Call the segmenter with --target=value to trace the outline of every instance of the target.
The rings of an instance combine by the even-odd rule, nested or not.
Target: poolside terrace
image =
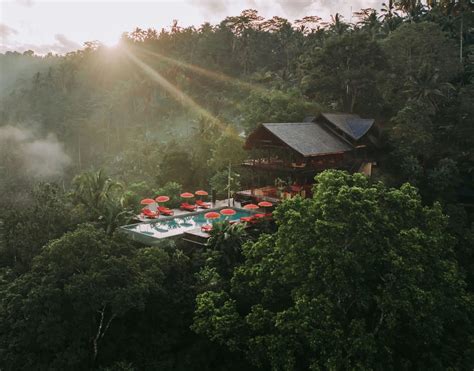
[[[214,220],[225,220],[231,223],[239,223],[242,217],[257,217],[259,213],[257,210],[249,210],[244,208],[240,202],[231,199],[217,201],[208,209],[199,209],[193,212],[174,209],[175,214],[172,216],[160,216],[156,218],[137,219],[137,223],[132,224],[121,227],[121,230],[127,234],[131,239],[144,244],[151,245],[157,245],[161,239],[182,237],[186,241],[201,245],[205,244],[210,235],[201,228],[205,225],[212,224],[205,214],[213,211],[218,213],[225,209],[231,208],[235,211],[234,215],[222,215]]]

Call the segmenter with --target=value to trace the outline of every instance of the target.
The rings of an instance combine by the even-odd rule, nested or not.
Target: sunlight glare
[[[193,99],[177,88],[166,79],[157,71],[152,68],[138,58],[125,47],[122,49],[127,57],[138,66],[150,77],[168,92],[175,100],[181,104],[190,108],[200,115],[216,123],[222,127],[226,127],[223,123],[211,113],[196,103]]]

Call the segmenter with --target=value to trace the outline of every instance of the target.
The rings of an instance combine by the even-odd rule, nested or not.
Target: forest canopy
[[[112,48],[88,41],[82,49],[62,55],[8,52],[0,56],[0,369],[196,370],[419,369],[470,369],[474,363],[474,38],[474,15],[471,3],[464,1],[390,1],[381,8],[356,11],[350,22],[337,13],[327,22],[312,14],[294,21],[276,17],[265,19],[251,8],[218,23],[182,28],[176,20],[170,29],[135,29],[123,34],[119,46]],[[130,240],[119,230],[141,209],[140,199],[162,194],[170,195],[169,207],[178,206],[180,192],[210,188],[226,198],[229,172],[233,191],[251,185],[252,174],[239,166],[251,154],[243,148],[244,138],[262,122],[298,122],[322,112],[345,112],[373,118],[380,133],[376,149],[377,161],[371,178],[338,170],[323,171],[315,177],[312,198],[285,200],[273,211],[274,222],[252,229],[217,222],[205,247],[197,248],[181,240],[165,240],[152,248]]]

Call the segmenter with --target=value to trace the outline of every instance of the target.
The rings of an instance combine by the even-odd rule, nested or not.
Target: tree
[[[375,80],[377,72],[382,70],[386,64],[384,54],[379,45],[363,32],[355,32],[329,39],[322,48],[308,53],[303,57],[300,66],[301,83],[303,92],[313,98],[326,104],[347,112],[376,111],[381,109],[376,106],[381,104]]]
[[[161,249],[144,249],[137,251],[134,247],[109,239],[104,232],[89,225],[82,225],[76,230],[49,244],[35,260],[31,271],[2,287],[0,346],[2,350],[1,368],[14,369],[48,368],[69,369],[93,368],[100,356],[103,343],[114,341],[107,336],[114,324],[130,310],[144,308],[147,292],[161,286],[166,274],[168,259],[166,255]]]
[[[247,134],[263,122],[299,122],[309,115],[314,115],[320,112],[320,108],[317,104],[310,102],[299,93],[295,92],[286,92],[272,90],[267,93],[255,92],[251,93],[245,101],[243,105],[243,119]]]
[[[428,78],[428,81],[436,82],[435,86],[431,83],[431,90],[436,89],[443,90],[445,85],[450,82],[459,73],[461,66],[457,57],[456,48],[449,40],[437,24],[429,22],[406,23],[396,29],[383,43],[383,48],[388,58],[390,69],[389,73],[383,74],[381,84],[386,100],[390,102],[393,110],[401,109],[408,98],[412,96],[412,92],[406,89],[406,85],[411,80],[416,81],[424,71],[429,76],[436,72],[436,79]],[[406,94],[400,94],[401,90]]]
[[[401,110],[391,120],[392,125],[389,130],[389,139],[392,149],[392,161],[391,165],[392,169],[400,171],[401,179],[416,184],[422,179],[424,168],[429,160],[433,155],[435,150],[433,134],[433,128],[432,118],[429,112],[429,108],[422,103],[416,101]]]
[[[125,207],[124,186],[108,177],[102,169],[96,172],[86,172],[76,176],[73,180],[73,190],[71,194],[73,200],[79,207],[82,212],[89,217],[90,222],[99,222],[110,236],[118,226],[129,220],[132,215],[131,209]]]
[[[25,273],[30,269],[33,259],[49,241],[60,237],[66,232],[70,230],[79,222],[83,221],[80,216],[73,213],[71,204],[66,193],[55,183],[38,183],[31,190],[27,189],[22,202],[15,198],[4,204],[0,213],[0,220],[4,221],[3,225],[4,231],[0,244],[0,266],[13,268],[16,273]]]
[[[231,171],[230,176],[230,189],[229,186],[229,171],[228,169],[222,170],[214,174],[214,176],[210,179],[209,183],[212,189],[216,191],[218,197],[227,197],[229,192],[232,193],[240,188],[240,174],[234,171]]]
[[[174,182],[170,181],[172,182],[168,182],[161,187],[156,190],[155,193],[158,196],[162,195],[170,197],[170,199],[166,204],[166,206],[173,208],[175,208],[179,206],[182,201],[180,197],[180,195],[183,191],[183,187],[178,183]]]
[[[212,263],[208,262],[207,264],[214,268],[216,268],[219,275],[228,279],[232,274],[234,268],[242,262],[241,246],[247,238],[248,236],[245,230],[245,225],[241,223],[230,224],[228,221],[213,223],[213,227],[210,233],[210,237],[207,242],[207,247],[215,254],[211,254],[210,258]]]
[[[416,189],[407,183],[398,189],[386,188],[382,183],[372,184],[361,174],[350,175],[339,171],[326,171],[317,176],[313,199],[296,199],[285,201],[274,213],[278,229],[274,235],[262,235],[257,242],[243,246],[244,263],[233,272],[230,291],[218,289],[198,294],[193,329],[213,341],[244,354],[255,365],[277,369],[373,369],[381,366],[390,369],[469,367],[472,362],[473,296],[466,291],[466,284],[459,272],[453,252],[453,240],[446,231],[447,221],[439,205],[424,207]]]
[[[193,183],[194,176],[193,175],[194,171],[192,158],[189,152],[183,148],[177,148],[175,144],[171,143],[168,148],[169,148],[164,154],[160,164],[160,169],[159,180],[162,184],[168,182],[176,182],[183,185],[185,187],[190,187]]]
[[[243,147],[244,146],[244,142],[233,128],[227,126],[222,132],[221,136],[214,143],[211,148],[211,157],[208,162],[209,167],[214,171],[220,171],[232,164],[239,165],[247,156],[247,154]]]

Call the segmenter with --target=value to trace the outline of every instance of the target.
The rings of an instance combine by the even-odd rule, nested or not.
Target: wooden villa
[[[372,151],[377,142],[378,134],[374,119],[367,119],[355,114],[337,113],[321,113],[320,115],[306,118],[303,122],[291,123],[261,123],[247,138],[244,148],[251,152],[251,159],[244,162],[242,166],[252,169],[255,184],[271,184],[271,179],[281,178],[290,183],[294,190],[288,189],[289,194],[303,190],[307,194],[310,190],[316,174],[326,169],[342,169],[351,172],[361,171],[370,176],[373,159]],[[259,193],[259,189],[239,192],[238,198],[244,198],[250,194],[251,198],[265,191]],[[276,190],[267,195],[263,194],[261,198],[274,200],[281,198],[280,192]],[[276,187],[273,185],[262,188],[268,190]]]

